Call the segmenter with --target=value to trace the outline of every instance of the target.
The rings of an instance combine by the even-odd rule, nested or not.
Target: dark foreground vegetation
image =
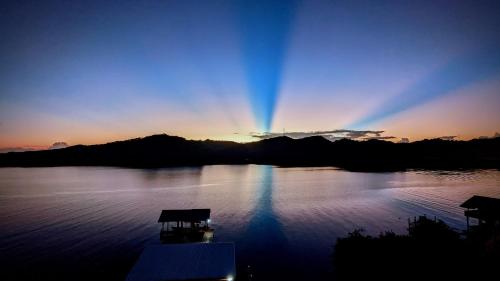
[[[500,138],[486,139],[476,139],[468,141],[449,141],[438,139],[426,140],[409,143],[394,143],[380,140],[358,141],[345,139],[333,142],[321,137],[312,137],[300,139],[294,139],[287,137],[279,137],[246,144],[223,141],[195,141],[167,135],[156,135],[147,137],[96,145],[78,145],[62,149],[24,152],[15,152],[0,154],[0,166],[18,166],[22,167],[45,166],[105,166],[142,167],[192,166],[214,164],[266,164],[286,166],[334,166],[352,170],[394,170],[417,169],[453,169],[500,168]]]
[[[499,275],[498,268],[500,264],[500,233],[491,228],[475,229],[462,234],[452,229],[442,222],[420,217],[416,222],[412,222],[408,235],[397,235],[392,232],[387,232],[375,237],[364,235],[361,230],[356,230],[344,238],[339,238],[335,247],[333,258],[335,280],[497,280]]]

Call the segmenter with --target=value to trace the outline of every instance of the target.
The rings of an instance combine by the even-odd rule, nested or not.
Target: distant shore
[[[154,135],[147,137],[96,145],[78,145],[60,149],[22,152],[13,152],[0,154],[0,167],[40,167],[63,166],[111,166],[141,168],[153,168],[183,166],[195,166],[221,164],[261,164],[291,167],[318,166],[330,166],[353,171],[401,171],[410,169],[457,170],[478,169],[500,169],[500,138],[478,139],[467,141],[453,141],[437,139],[426,140],[409,143],[394,143],[380,140],[358,141],[344,139],[333,142],[321,137],[312,137],[300,139],[294,139],[287,137],[278,137],[251,143],[240,143],[224,141],[195,141],[169,135]]]

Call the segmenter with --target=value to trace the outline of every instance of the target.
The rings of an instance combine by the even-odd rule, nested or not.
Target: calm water
[[[330,168],[279,168],[268,166],[243,165],[239,166],[208,166],[197,168],[156,169],[150,170],[97,167],[29,168],[0,168],[0,260],[2,267],[1,280],[50,279],[54,280],[83,279],[90,277],[94,279],[122,280],[145,245],[158,242],[160,226],[156,222],[162,209],[191,208],[212,208],[212,223],[218,241],[235,241],[237,250],[237,262],[241,272],[250,264],[257,280],[265,280],[277,275],[290,275],[297,279],[309,280],[331,272],[330,257],[335,240],[356,228],[363,228],[367,233],[374,234],[387,230],[402,233],[406,231],[407,218],[420,215],[437,216],[456,228],[462,229],[466,226],[463,211],[457,206],[473,194],[500,197],[500,171],[445,172],[354,173]]]

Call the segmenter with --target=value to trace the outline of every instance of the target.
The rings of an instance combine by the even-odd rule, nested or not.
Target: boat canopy
[[[158,220],[159,223],[172,222],[196,222],[207,221],[210,217],[210,209],[185,209],[181,210],[162,210],[161,214]]]

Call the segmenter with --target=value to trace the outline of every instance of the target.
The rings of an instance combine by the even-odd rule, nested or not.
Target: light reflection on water
[[[122,280],[146,243],[158,243],[159,227],[156,222],[162,209],[190,208],[212,208],[212,224],[218,241],[236,241],[238,263],[241,269],[249,265],[259,281],[287,275],[308,280],[331,270],[329,256],[336,238],[356,228],[362,228],[371,235],[387,230],[405,232],[408,217],[421,215],[436,216],[458,229],[465,228],[464,211],[457,206],[473,194],[500,197],[500,171],[454,172],[425,172],[417,171],[390,173],[356,173],[328,168],[277,168],[269,166],[244,165],[240,166],[209,166],[193,168],[156,169],[148,170],[98,167],[26,168],[0,168],[0,260],[7,280],[19,280],[47,278],[63,280],[93,277]]]

